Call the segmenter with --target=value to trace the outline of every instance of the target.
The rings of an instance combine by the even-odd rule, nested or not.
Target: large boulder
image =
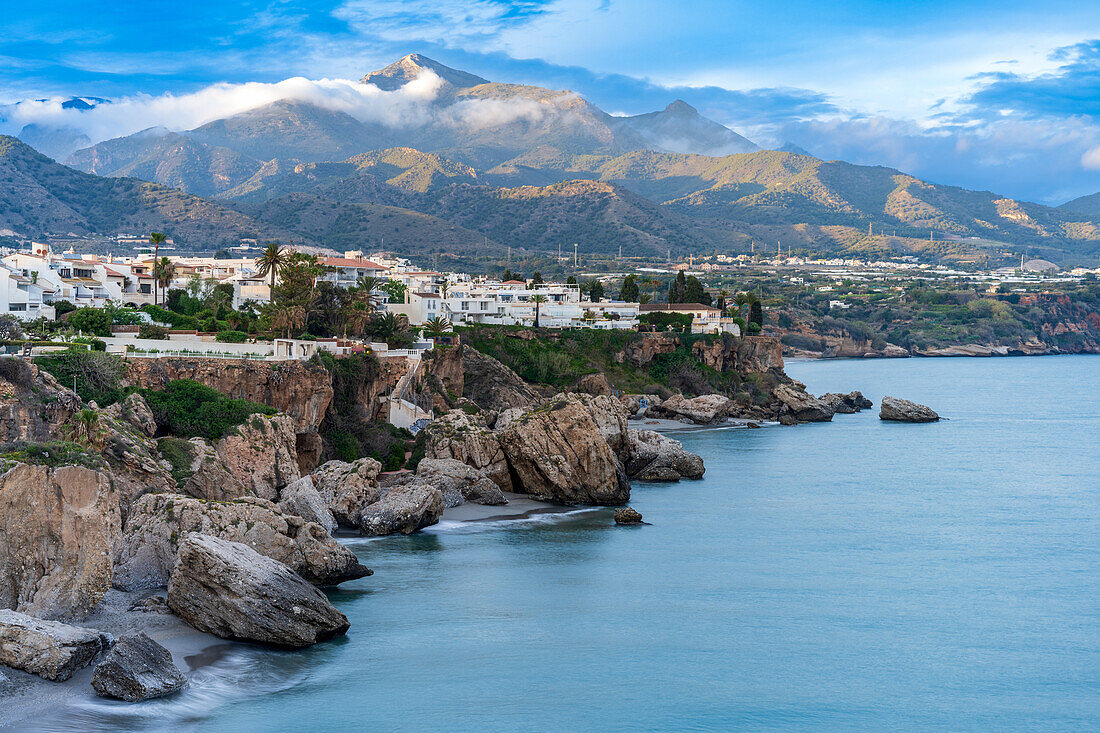
[[[499,435],[487,427],[484,419],[479,415],[467,413],[461,410],[453,410],[440,417],[424,428],[425,458],[456,459],[480,471],[504,491],[511,491],[513,487],[507,461],[501,447]]]
[[[830,405],[808,393],[799,385],[780,384],[775,388],[774,395],[782,405],[781,414],[788,414],[800,422],[814,422],[831,421],[834,413]]]
[[[565,397],[574,398],[584,404],[597,428],[613,451],[621,460],[625,461],[629,459],[631,452],[631,442],[629,438],[628,415],[622,401],[609,395],[592,396],[585,394],[570,394]]]
[[[37,465],[17,464],[0,476],[0,608],[11,608],[45,618],[58,619],[83,618],[101,601],[111,584],[114,547],[121,525],[118,495],[112,482],[103,472],[80,466],[49,467]]]
[[[215,449],[228,470],[246,486],[250,487],[252,495],[273,501],[277,499],[279,489],[301,477],[297,460],[295,424],[293,417],[283,414],[268,416],[254,414],[231,433],[217,442]]]
[[[251,482],[247,484],[231,471],[211,444],[201,437],[195,437],[187,441],[177,438],[162,438],[162,453],[166,442],[170,442],[187,451],[190,458],[190,475],[180,488],[181,492],[197,498],[218,501],[230,500],[250,495],[253,489]]]
[[[658,411],[662,414],[676,418],[687,418],[697,424],[712,424],[726,417],[730,409],[731,401],[728,397],[717,394],[702,395],[689,399],[680,394],[674,394],[662,402]]]
[[[331,534],[337,528],[337,524],[325,500],[317,490],[310,476],[305,476],[286,486],[280,493],[279,507],[284,513],[299,516],[309,522],[313,522],[323,527]]]
[[[415,474],[437,488],[446,496],[450,493],[458,493],[462,500],[480,504],[493,505],[503,505],[509,502],[496,484],[484,476],[481,472],[466,464],[454,459],[437,459],[425,458],[420,461]]]
[[[122,590],[131,591],[162,587],[168,583],[182,540],[193,532],[245,544],[260,554],[287,565],[309,582],[319,585],[333,585],[368,575],[372,572],[360,564],[350,550],[333,539],[325,528],[294,515],[284,513],[271,502],[253,497],[224,502],[208,501],[176,494],[158,494],[144,496],[133,506],[117,548],[114,585]]]
[[[442,492],[427,483],[412,483],[392,488],[378,501],[364,508],[360,514],[359,523],[362,534],[378,536],[400,533],[410,534],[420,529],[437,523],[445,508]]]
[[[377,482],[382,467],[380,462],[371,458],[362,458],[352,463],[336,460],[327,462],[318,468],[311,476],[315,488],[322,498],[338,525],[351,528],[358,527],[361,510],[381,498],[382,491]]]
[[[702,458],[683,449],[681,442],[650,430],[630,431],[630,439],[632,443],[633,457],[626,464],[626,471],[631,478],[646,481],[677,481],[683,478],[697,479],[703,476],[705,469]]]
[[[863,396],[860,391],[853,391],[847,394],[839,393],[829,393],[822,395],[819,399],[830,407],[835,413],[846,414],[851,414],[873,406],[873,402]]]
[[[177,692],[187,684],[186,678],[174,663],[171,652],[141,632],[123,635],[95,668],[90,684],[99,696],[133,702],[161,697]]]
[[[87,666],[103,651],[111,646],[113,640],[109,635],[94,629],[78,627],[54,621],[44,620],[11,610],[0,610],[0,664],[35,674],[52,681],[63,681],[69,679],[74,672]]]
[[[939,421],[940,416],[929,407],[903,399],[886,396],[881,401],[879,416],[881,420],[920,423]]]
[[[175,490],[176,484],[171,472],[171,466],[160,454],[157,441],[147,434],[146,429],[126,420],[100,411],[97,415],[94,430],[97,434],[90,442],[96,445],[109,467],[112,480],[118,493],[124,517],[129,504],[143,494]],[[71,432],[75,424],[65,427]]]
[[[227,639],[249,641],[287,647],[304,647],[344,634],[350,625],[346,617],[332,606],[324,594],[282,563],[260,554],[247,545],[200,534],[192,534],[181,542],[178,560],[168,587],[168,604],[174,613],[194,628]]]
[[[499,435],[500,445],[517,480],[516,490],[543,500],[564,504],[587,504],[616,505],[625,503],[629,498],[629,484],[614,453],[601,433],[586,405],[574,396],[558,395],[522,415]]]

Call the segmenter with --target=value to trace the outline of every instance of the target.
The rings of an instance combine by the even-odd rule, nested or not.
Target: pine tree
[[[638,302],[640,294],[635,274],[630,274],[625,277],[619,295],[620,300],[626,302]]]

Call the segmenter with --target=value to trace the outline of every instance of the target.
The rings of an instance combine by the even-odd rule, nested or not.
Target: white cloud
[[[1096,146],[1086,151],[1081,157],[1080,162],[1082,167],[1087,170],[1100,170],[1100,146]]]

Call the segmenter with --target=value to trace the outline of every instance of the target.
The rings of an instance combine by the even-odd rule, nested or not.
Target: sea
[[[350,545],[375,574],[332,591],[329,597],[352,621],[348,636],[303,651],[281,652],[240,644],[218,645],[195,659],[190,688],[174,698],[127,706],[90,697],[75,702],[58,727],[76,730],[269,731],[379,731],[1100,730],[1100,356],[790,362],[786,371],[816,393],[861,389],[877,407],[824,423],[759,429],[708,429],[676,436],[706,460],[703,480],[634,485],[631,502],[648,525],[615,527],[609,509],[576,509],[518,520],[442,524],[415,535],[352,541]],[[880,422],[877,405],[884,394],[928,404],[947,419],[930,425]]]

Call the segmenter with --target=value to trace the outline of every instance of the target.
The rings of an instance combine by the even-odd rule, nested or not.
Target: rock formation
[[[462,352],[462,364],[465,377],[462,395],[471,400],[483,409],[499,412],[509,408],[529,406],[541,398],[539,393],[524,381],[509,368],[494,358],[464,345]]]
[[[371,458],[363,458],[351,463],[340,461],[329,461],[317,469],[311,476],[314,485],[336,522],[341,526],[355,528],[359,527],[359,516],[362,509],[381,498],[382,492],[377,483],[377,478],[381,470],[381,463]]]
[[[298,516],[309,522],[314,522],[322,527],[331,534],[337,528],[337,524],[326,502],[314,485],[312,477],[305,476],[285,487],[280,493],[279,507],[284,513]]]
[[[53,468],[37,465],[17,464],[0,476],[0,608],[12,608],[46,618],[62,619],[83,618],[99,603],[111,585],[114,546],[120,531],[119,497],[109,477],[102,472],[79,466]]]
[[[702,459],[697,455],[684,450],[681,442],[650,430],[637,430],[629,432],[632,445],[632,457],[626,464],[627,474],[632,478],[644,481],[677,481],[683,478],[697,479],[703,476],[705,469]]]
[[[370,570],[362,566],[351,551],[331,538],[325,528],[294,515],[285,514],[275,505],[263,499],[248,497],[226,502],[207,501],[176,494],[145,495],[131,508],[124,531],[118,543],[114,583],[120,589],[130,591],[161,587],[167,584],[183,540],[193,532],[228,541],[244,543],[256,552],[286,565],[310,582],[319,585],[333,585],[370,574]]]
[[[69,679],[74,672],[87,666],[103,651],[110,647],[113,641],[109,635],[96,630],[78,627],[54,621],[44,620],[10,610],[0,610],[0,663],[10,667],[23,670],[52,681],[63,681]]]
[[[424,429],[425,458],[450,458],[460,461],[477,469],[504,491],[512,491],[512,479],[504,453],[501,448],[500,437],[487,427],[482,416],[469,414],[461,410],[453,410],[434,421]]]
[[[278,498],[278,490],[300,477],[296,448],[296,438],[293,419],[287,415],[266,416],[254,414],[234,431],[217,442],[215,450],[230,473],[250,489],[251,495],[274,501]]]
[[[359,516],[359,527],[363,534],[379,536],[397,533],[411,534],[419,529],[437,523],[444,510],[443,496],[439,490],[429,485],[420,482],[391,488],[377,501],[364,508]]]
[[[638,525],[643,524],[643,518],[641,514],[632,508],[628,507],[622,507],[615,509],[613,516],[614,522],[619,525]]]
[[[873,402],[865,398],[861,392],[854,391],[847,394],[837,393],[829,393],[822,395],[819,399],[836,413],[847,414],[855,413],[873,406]]]
[[[180,488],[180,492],[196,498],[217,501],[226,501],[249,495],[252,490],[251,481],[247,485],[237,475],[230,471],[214,447],[207,441],[199,436],[188,440],[191,459],[190,470],[191,474]]]
[[[807,393],[802,385],[796,383],[792,385],[784,384],[777,386],[774,392],[775,396],[783,406],[779,416],[789,415],[799,422],[818,422],[831,421],[834,413],[830,406],[821,400]]]
[[[57,429],[68,421],[82,406],[79,396],[69,388],[59,384],[55,378],[35,365],[17,357],[0,357],[0,442],[43,442],[49,440]]]
[[[931,408],[903,399],[886,396],[881,400],[880,413],[880,420],[921,423],[938,421],[941,417]]]
[[[444,494],[445,500],[449,492],[457,493],[463,501],[488,505],[503,505],[509,502],[496,484],[487,478],[479,471],[455,459],[436,459],[424,458],[417,466],[416,475],[425,480]]]
[[[703,395],[688,399],[679,394],[674,394],[660,404],[657,412],[673,418],[686,418],[697,424],[710,424],[720,421],[729,415],[731,400],[723,395],[715,394]]]
[[[136,702],[165,696],[181,690],[187,683],[186,678],[175,665],[170,652],[143,633],[122,635],[102,661],[94,669],[91,685],[100,696],[131,702]]]
[[[601,434],[586,405],[574,396],[557,395],[515,419],[500,435],[499,440],[508,465],[517,478],[516,490],[539,499],[564,504],[591,504],[614,505],[625,503],[629,498],[629,485],[611,448]]]
[[[350,625],[346,617],[331,605],[324,595],[285,565],[261,554],[244,544],[193,533],[181,542],[177,563],[168,586],[168,602],[174,613],[196,629],[227,639],[257,642],[286,647],[304,647],[344,634]]]

